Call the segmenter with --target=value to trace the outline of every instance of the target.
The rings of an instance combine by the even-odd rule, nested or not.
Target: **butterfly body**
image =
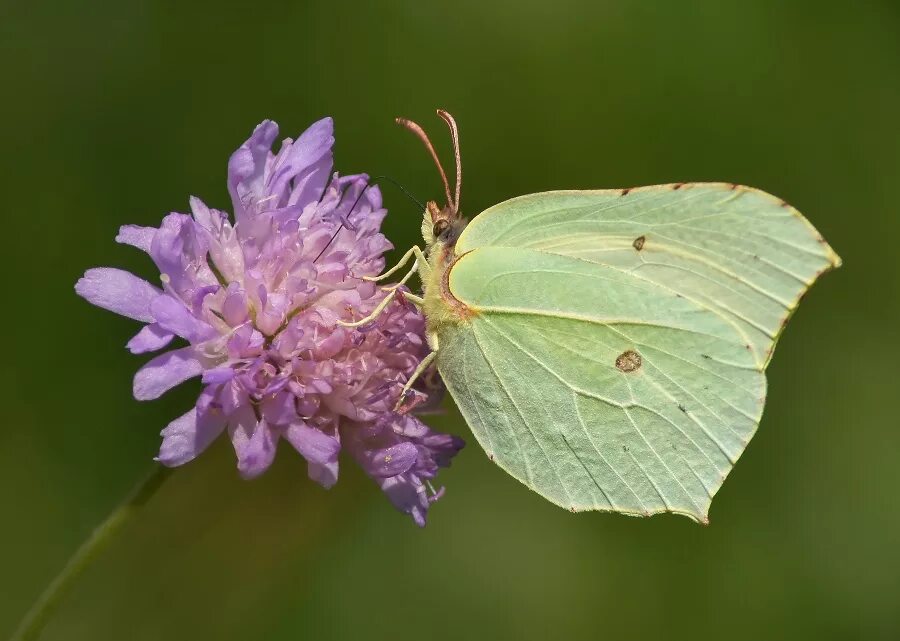
[[[422,229],[427,268],[419,271],[422,277],[423,297],[422,307],[426,318],[428,339],[433,349],[439,344],[440,333],[445,326],[457,324],[467,317],[467,310],[456,300],[452,297],[447,289],[447,279],[451,265],[456,260],[455,245],[467,222],[449,207],[441,209],[432,201],[428,201],[423,218]]]

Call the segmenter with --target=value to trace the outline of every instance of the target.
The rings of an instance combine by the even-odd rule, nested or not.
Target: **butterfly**
[[[450,129],[457,169],[453,193],[435,149],[421,126],[403,118],[396,121],[421,139],[440,172],[447,205],[427,202],[422,225],[424,248],[412,247],[395,266],[376,279],[387,278],[414,260],[401,285],[417,272],[423,284],[422,296],[403,294],[424,311],[430,352],[407,383],[406,391],[433,362],[470,429],[491,460],[545,499],[573,512],[592,510],[647,516],[662,512],[679,513],[706,524],[711,500],[757,430],[766,398],[765,371],[777,342],[803,294],[822,273],[841,265],[841,260],[811,224],[787,202],[757,189],[727,183],[681,183],[624,189],[552,191],[516,197],[486,209],[468,223],[460,216],[461,164],[457,123],[448,112],[437,110]],[[395,287],[373,314],[350,325],[369,323],[399,290]]]

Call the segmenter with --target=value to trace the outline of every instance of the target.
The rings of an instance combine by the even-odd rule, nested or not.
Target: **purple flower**
[[[378,230],[386,213],[377,187],[369,186],[367,175],[332,176],[333,123],[328,117],[314,124],[295,141],[287,138],[276,155],[270,151],[279,129],[274,122],[264,121],[231,157],[228,168],[228,187],[234,207],[234,220],[193,197],[190,201],[192,215],[169,213],[158,228],[123,226],[116,240],[147,252],[160,271],[160,288],[122,269],[90,268],[76,285],[77,293],[95,305],[147,324],[126,345],[135,354],[161,350],[178,337],[187,344],[152,358],[134,377],[134,398],[152,400],[186,380],[200,376],[204,386],[194,407],[164,428],[158,461],[172,467],[193,460],[219,435],[226,431],[236,451],[238,472],[249,479],[269,468],[282,437],[308,461],[309,476],[328,489],[336,482],[342,445],[382,488],[396,507],[424,526],[427,507],[443,493],[429,485],[440,467],[445,467],[464,444],[456,437],[434,433],[415,417],[393,411],[403,385],[427,351],[422,314],[398,296],[373,323],[354,330],[336,324],[368,315],[386,295],[383,289],[359,277],[377,275],[384,268],[383,253],[392,246]]]

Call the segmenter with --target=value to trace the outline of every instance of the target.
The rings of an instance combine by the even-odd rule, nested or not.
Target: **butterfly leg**
[[[415,305],[420,308],[424,305],[424,299],[421,297],[407,292],[403,292],[403,297],[407,300]]]
[[[419,266],[418,259],[413,265],[412,269],[402,278],[399,282],[389,286],[382,287],[383,291],[388,291],[388,292],[396,290],[403,286],[409,279],[414,274],[418,271],[420,271]]]
[[[432,350],[427,356],[425,356],[413,372],[404,386],[401,391],[396,405],[393,411],[398,411],[401,407],[405,399],[406,395],[421,375],[427,370],[438,354],[438,340],[436,335],[428,335],[428,343]]]
[[[368,324],[377,318],[391,302],[394,298],[398,290],[392,289],[370,314],[358,320],[350,322],[339,320],[338,319],[337,324],[344,327],[353,328],[359,327]]]
[[[421,249],[417,246],[413,246],[403,255],[396,265],[385,272],[377,276],[364,276],[360,279],[374,282],[378,282],[390,276],[406,265],[413,256],[415,256],[419,264],[428,264]]]
[[[363,318],[355,321],[350,322],[338,320],[337,324],[344,327],[353,328],[365,325],[376,319],[392,301],[399,290],[414,273],[419,272],[423,279],[429,268],[425,256],[417,246],[411,249],[412,254],[416,255],[416,261],[413,267],[404,277],[399,283],[387,289],[388,293],[385,297],[375,308],[372,312]],[[407,300],[420,307],[424,302],[423,298],[404,291],[403,295]],[[398,267],[396,266],[389,271],[393,271]]]
[[[424,358],[423,358],[406,383],[401,391],[397,402],[393,411],[398,411],[402,405],[408,392],[419,378],[427,369],[430,366],[437,354],[436,352],[431,352]]]

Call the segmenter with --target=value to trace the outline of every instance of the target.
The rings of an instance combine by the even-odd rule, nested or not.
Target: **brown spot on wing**
[[[643,247],[646,240],[645,236],[642,235],[634,240],[632,244],[635,250],[641,251]]]
[[[642,359],[640,355],[633,350],[628,350],[620,354],[616,359],[615,364],[618,369],[623,372],[628,373],[638,370],[642,365]]]
[[[686,183],[682,182],[678,182],[680,183],[675,183],[671,185],[672,190],[677,190],[682,188]]]
[[[621,191],[620,195],[623,196],[627,195],[632,189],[633,188],[623,188]]]

